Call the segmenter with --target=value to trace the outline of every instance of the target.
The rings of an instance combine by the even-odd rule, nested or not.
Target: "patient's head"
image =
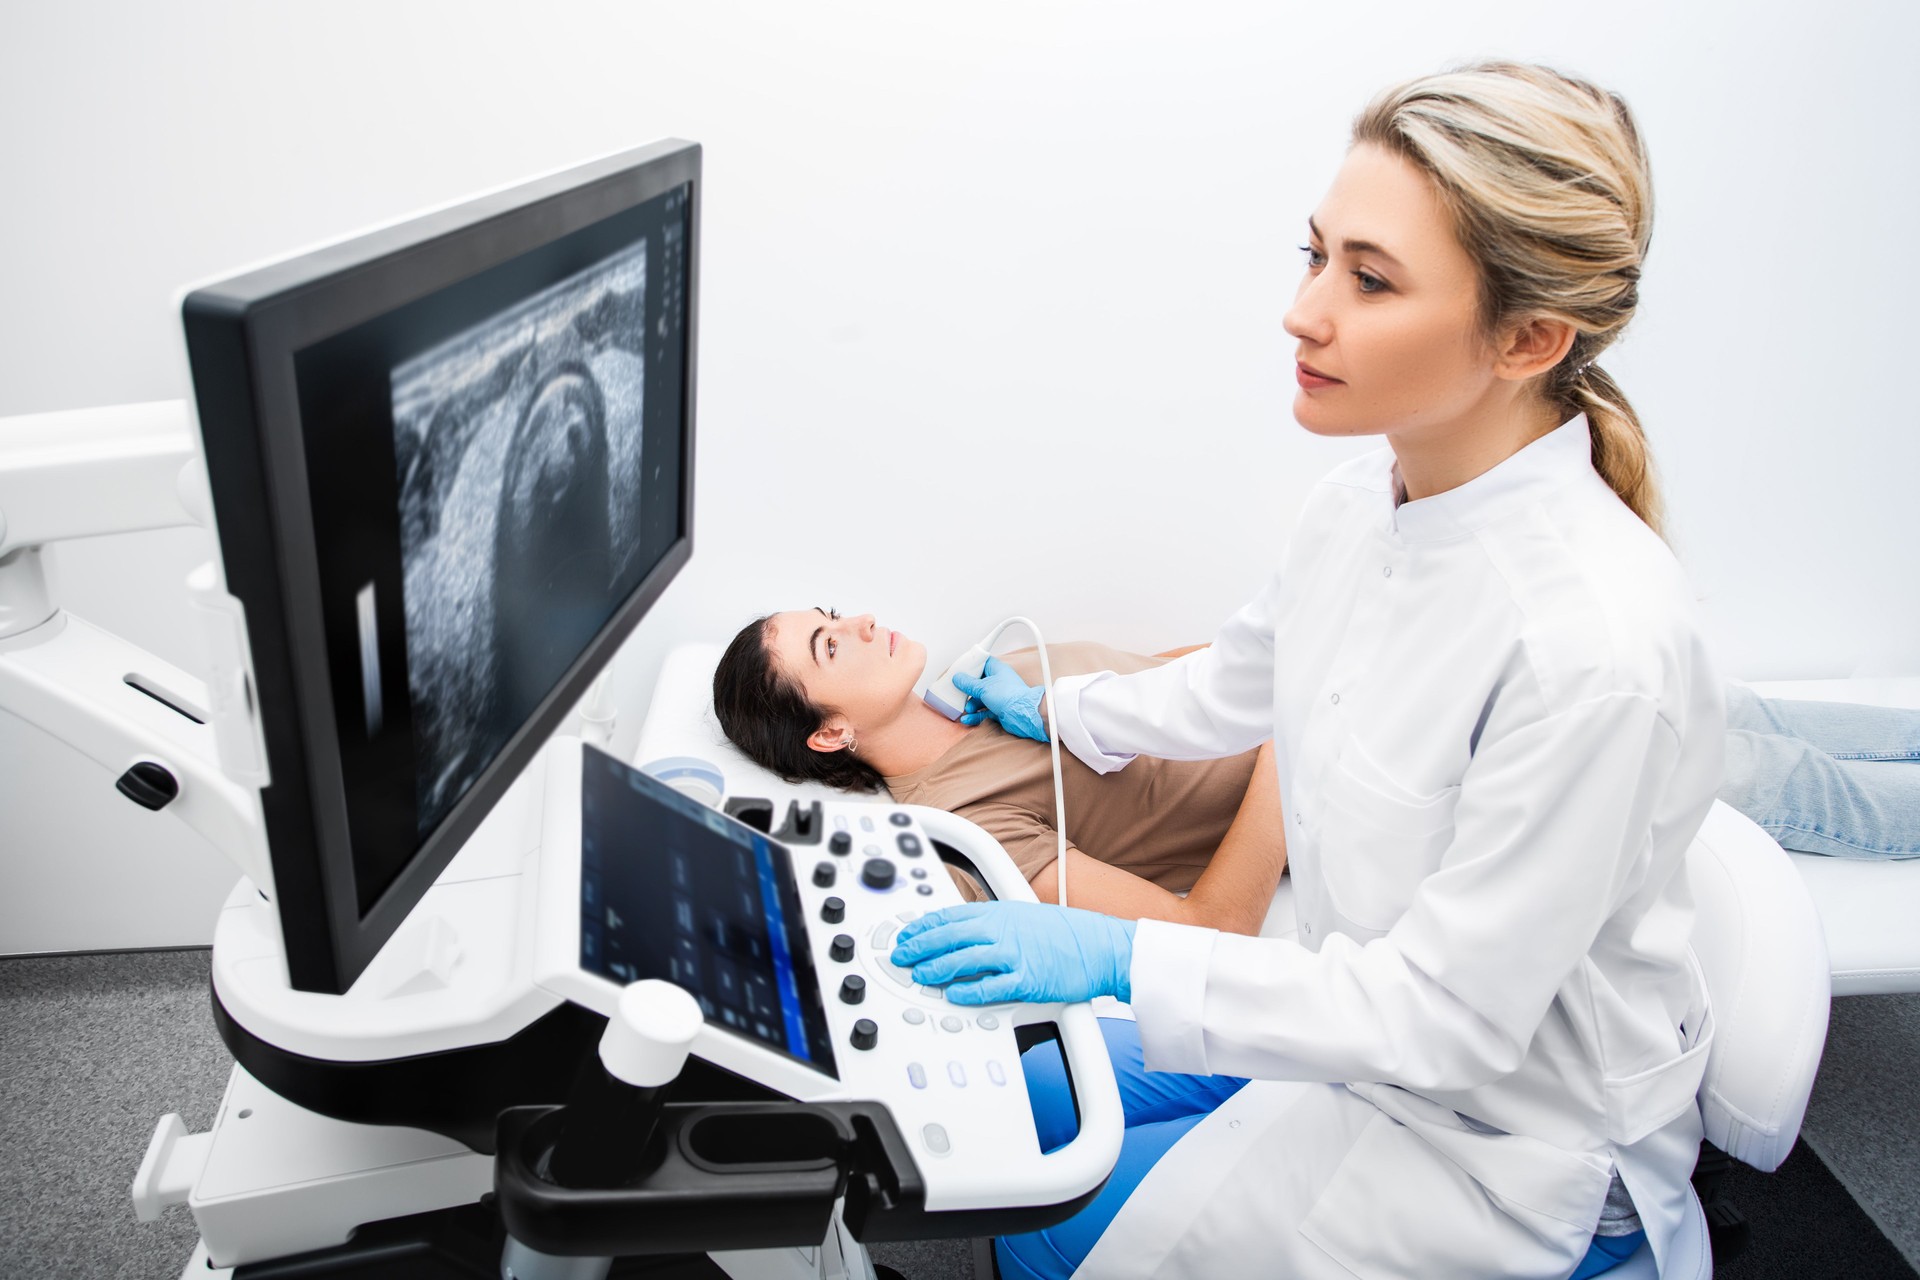
[[[789,781],[813,780],[846,789],[875,790],[883,784],[882,775],[858,755],[860,735],[887,725],[916,706],[913,690],[926,665],[925,646],[877,624],[872,616],[843,617],[833,610],[813,609],[778,613],[750,623],[733,638],[715,670],[713,693],[715,709],[725,735],[750,758]]]

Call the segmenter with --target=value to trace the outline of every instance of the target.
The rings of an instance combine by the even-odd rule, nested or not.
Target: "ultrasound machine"
[[[162,1119],[132,1189],[143,1219],[186,1203],[202,1237],[185,1277],[820,1277],[874,1277],[863,1242],[992,1235],[1052,1225],[1092,1200],[1119,1154],[1120,1100],[1088,1006],[959,1007],[887,961],[900,922],[961,899],[940,860],[966,861],[999,897],[1032,897],[1000,846],[966,820],[925,808],[825,799],[718,811],[559,728],[691,554],[701,149],[671,140],[538,179],[193,290],[183,308],[199,436],[181,480],[183,500],[216,530],[221,559],[193,577],[215,670],[201,700],[135,683],[77,620],[36,645],[0,640],[0,695],[111,766],[128,801],[175,814],[211,838],[244,872],[218,918],[212,955],[212,1017],[237,1063],[210,1132]],[[1043,1153],[1019,1064],[1022,1048],[1057,1039],[1081,1118],[1077,1137]],[[150,422],[102,427],[102,458],[117,438],[173,441],[121,477],[130,491],[164,471],[181,438]],[[0,623],[36,588],[19,570]],[[76,694],[91,663],[111,690]]]

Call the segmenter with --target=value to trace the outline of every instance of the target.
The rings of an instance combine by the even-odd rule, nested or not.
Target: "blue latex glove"
[[[1002,901],[968,904],[933,912],[905,925],[897,934],[891,962],[912,969],[915,981],[925,985],[953,984],[946,989],[947,1002],[963,1006],[1015,1001],[1078,1002],[1109,994],[1125,1002],[1131,999],[1130,969],[1135,923],[1084,910],[1042,904]]]
[[[1028,685],[1014,669],[996,657],[989,656],[978,680],[961,671],[954,674],[954,686],[969,699],[960,721],[970,725],[979,723],[990,714],[1009,733],[1043,743],[1051,740],[1039,709],[1045,689]]]

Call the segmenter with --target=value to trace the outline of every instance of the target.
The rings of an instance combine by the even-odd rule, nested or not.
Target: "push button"
[[[968,1081],[964,1066],[958,1062],[950,1062],[947,1067],[947,1071],[950,1082],[956,1087],[963,1088],[967,1086]]]
[[[977,1024],[981,1029],[990,1031],[998,1028],[999,1024],[998,1018],[991,1014],[980,1014],[976,1020]]]
[[[904,812],[896,811],[891,814],[889,819],[892,824],[898,827],[904,827],[910,825],[911,819],[909,815]]]
[[[965,1024],[959,1017],[951,1015],[942,1016],[941,1023],[942,1029],[950,1033],[956,1033],[963,1030]]]
[[[990,1080],[995,1086],[1004,1086],[1006,1082],[1006,1074],[1000,1064],[995,1061],[989,1061],[987,1065],[987,1073]]]
[[[915,1008],[908,1008],[903,1013],[903,1020],[910,1025],[920,1025],[926,1022],[927,1016],[922,1010]]]
[[[937,1155],[944,1155],[949,1153],[951,1149],[950,1139],[944,1127],[936,1123],[926,1125],[923,1129],[923,1139],[929,1151]]]
[[[925,1089],[927,1084],[927,1076],[923,1065],[916,1062],[908,1064],[908,1074],[911,1085],[917,1089]]]
[[[918,837],[910,833],[902,833],[897,838],[896,844],[904,857],[920,857],[923,847]]]

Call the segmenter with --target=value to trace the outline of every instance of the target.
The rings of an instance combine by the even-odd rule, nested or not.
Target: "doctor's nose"
[[[1283,327],[1289,335],[1297,340],[1323,346],[1331,340],[1331,326],[1327,309],[1322,303],[1323,291],[1319,286],[1332,275],[1324,271],[1319,276],[1309,275],[1302,281],[1293,304],[1283,316]]]

